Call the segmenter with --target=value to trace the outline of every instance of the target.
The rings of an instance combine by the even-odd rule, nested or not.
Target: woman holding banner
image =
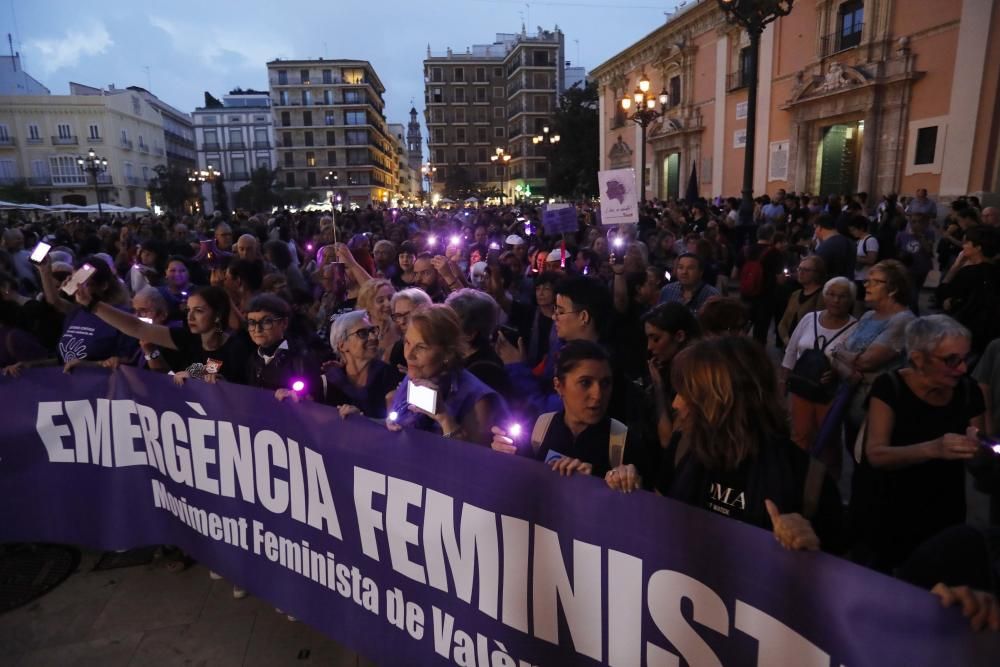
[[[788,549],[838,551],[841,546],[842,510],[838,490],[821,463],[812,459],[788,437],[786,416],[781,408],[775,371],[763,348],[746,336],[726,336],[702,340],[681,352],[672,364],[671,379],[677,394],[673,402],[678,432],[665,453],[656,488],[661,494],[774,532],[777,540]],[[607,476],[609,487],[626,491],[620,476]]]
[[[342,416],[354,413],[360,413],[368,417],[382,419],[387,415],[387,397],[398,385],[402,375],[397,369],[385,363],[378,358],[379,327],[373,325],[363,309],[341,315],[331,326],[330,345],[341,363],[332,365],[323,376],[323,402],[338,407]]]
[[[386,426],[395,432],[406,427],[442,434],[446,437],[484,444],[491,442],[490,426],[503,420],[507,414],[507,406],[502,397],[462,367],[460,355],[461,324],[454,310],[443,304],[433,304],[411,312],[404,340],[404,348],[408,372],[396,392]],[[418,394],[434,398],[418,407],[414,398]],[[411,384],[429,391],[411,392]]]

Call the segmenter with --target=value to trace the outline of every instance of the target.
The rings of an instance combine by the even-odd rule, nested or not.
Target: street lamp
[[[495,150],[495,154],[490,157],[491,161],[499,165],[504,169],[501,172],[501,182],[500,205],[503,206],[505,197],[506,173],[507,166],[513,156],[505,152],[504,148],[498,147]]]
[[[620,101],[622,109],[627,113],[634,105],[636,110],[627,118],[641,127],[641,143],[640,156],[641,172],[639,176],[640,182],[641,202],[646,200],[646,181],[645,177],[646,159],[647,127],[653,122],[665,114],[669,101],[669,96],[665,88],[656,96],[649,92],[651,85],[649,80],[644,71],[632,95],[625,95]]]
[[[738,24],[744,28],[749,38],[749,48],[746,69],[742,73],[748,92],[747,124],[745,146],[742,197],[739,213],[739,225],[753,225],[753,200],[752,196],[755,146],[759,51],[761,35],[766,25],[791,12],[794,0],[718,0],[718,4],[728,17],[730,21]]]
[[[421,170],[424,178],[427,182],[427,190],[428,194],[432,193],[434,175],[438,169],[428,162],[423,165]]]
[[[188,180],[196,184],[199,197],[200,209],[203,216],[205,212],[204,195],[202,188],[202,184],[206,182],[213,182],[222,175],[220,171],[217,171],[213,165],[209,165],[206,170],[188,170]]]
[[[550,134],[550,127],[546,125],[542,129],[542,134],[533,136],[532,143],[537,146],[546,147],[551,147],[560,142],[561,138],[559,134],[554,133]],[[549,164],[546,170],[546,196],[551,198],[550,176],[551,178],[551,155],[549,155]]]
[[[324,177],[324,181],[329,189],[331,211],[334,206],[333,195],[334,194],[332,189],[337,186],[339,179],[339,174],[331,169]]]
[[[108,163],[105,158],[97,155],[93,149],[90,149],[87,155],[78,157],[77,163],[81,171],[92,175],[94,180],[95,193],[97,201],[99,219],[103,215],[100,197],[99,180],[99,175],[107,171]]]

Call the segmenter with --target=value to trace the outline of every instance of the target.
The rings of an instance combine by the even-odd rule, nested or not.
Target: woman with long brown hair
[[[679,353],[671,366],[671,381],[677,394],[673,403],[678,431],[665,454],[656,488],[661,494],[772,531],[785,548],[839,550],[842,512],[837,488],[822,467],[789,439],[785,412],[781,409],[775,370],[762,348],[749,337],[725,336],[701,340]]]

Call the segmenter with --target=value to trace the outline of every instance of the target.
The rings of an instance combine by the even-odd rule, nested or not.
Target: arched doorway
[[[660,181],[658,189],[658,196],[662,199],[674,198],[675,199],[679,198],[680,154],[675,152],[663,156],[661,160]]]
[[[857,189],[864,128],[864,121],[855,121],[851,122],[831,125],[821,129],[821,140],[817,159],[819,179],[818,194],[822,196],[854,193]]]

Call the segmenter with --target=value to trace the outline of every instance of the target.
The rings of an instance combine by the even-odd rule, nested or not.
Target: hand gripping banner
[[[50,541],[114,550],[154,544],[175,544],[228,579],[381,664],[519,667],[534,665],[786,665],[825,667],[876,665],[1000,665],[1000,638],[973,634],[960,614],[927,592],[823,554],[784,552],[767,532],[647,493],[617,494],[596,478],[559,478],[539,463],[415,431],[393,432],[357,416],[342,421],[334,409],[321,405],[278,403],[269,392],[238,386],[214,386],[192,381],[179,388],[167,377],[124,367],[116,371],[39,369],[0,382],[3,425],[0,440],[0,541]]]

